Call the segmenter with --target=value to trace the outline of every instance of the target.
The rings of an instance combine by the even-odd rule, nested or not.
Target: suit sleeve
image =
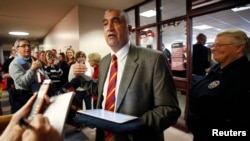
[[[154,108],[151,110],[143,114],[142,119],[146,125],[150,127],[153,131],[155,131],[159,133],[163,132],[164,130],[175,123],[180,115],[180,110],[176,94],[176,90],[173,78],[167,63],[166,60],[163,55],[160,55],[155,61],[155,63],[153,73],[153,90],[154,104]]]

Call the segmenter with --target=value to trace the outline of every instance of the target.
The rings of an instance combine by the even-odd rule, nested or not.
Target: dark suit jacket
[[[194,45],[193,46],[193,50],[192,67],[192,74],[199,75],[205,75],[206,73],[205,69],[209,68],[210,67],[209,56],[209,51],[210,49],[201,44],[196,44]]]
[[[176,122],[180,114],[180,111],[176,95],[176,91],[174,83],[173,78],[167,64],[166,59],[162,53],[154,50],[145,48],[137,47],[131,45],[128,54],[118,93],[115,112],[127,114],[136,116],[140,117],[146,126],[142,131],[128,135],[117,135],[115,140],[123,141],[127,141],[131,140],[136,141],[144,141],[148,140],[153,141],[162,140],[163,138],[162,134],[164,130]],[[98,100],[97,107],[101,108],[103,97],[103,89],[109,68],[111,60],[111,54],[109,54],[103,58],[100,64],[100,72],[98,80],[97,85],[93,83],[86,83],[85,88],[86,88],[93,93],[98,89]],[[97,139],[102,138],[101,134],[97,133]]]

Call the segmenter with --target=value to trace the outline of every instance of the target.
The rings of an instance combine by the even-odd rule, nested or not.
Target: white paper
[[[62,135],[64,127],[64,126],[68,112],[74,96],[74,94],[73,92],[69,92],[69,93],[62,94],[51,97],[51,103],[47,109],[45,111],[43,115],[48,117],[51,125]]]
[[[118,113],[113,112],[101,109],[94,109],[92,110],[79,110],[76,112],[83,114],[91,116],[102,119],[113,122],[118,123],[124,123],[138,118],[139,117],[124,114]]]

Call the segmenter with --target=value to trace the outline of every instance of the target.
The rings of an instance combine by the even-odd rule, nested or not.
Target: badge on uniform
[[[211,82],[208,86],[209,89],[212,89],[217,87],[218,85],[219,87],[220,81],[218,80]]]

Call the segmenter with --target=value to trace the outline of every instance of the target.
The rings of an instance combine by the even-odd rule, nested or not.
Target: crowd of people
[[[163,131],[172,125],[175,124],[181,112],[177,97],[175,85],[169,65],[171,62],[170,52],[166,56],[162,52],[147,48],[137,47],[131,43],[130,38],[131,27],[125,12],[114,9],[105,10],[103,21],[104,37],[111,50],[111,52],[102,58],[99,53],[91,53],[87,55],[82,51],[76,51],[72,48],[68,48],[65,53],[61,52],[58,55],[55,49],[38,52],[35,57],[31,55],[31,44],[29,40],[24,38],[18,39],[14,44],[11,58],[5,61],[3,68],[3,77],[10,79],[8,92],[13,116],[7,127],[0,137],[0,140],[10,141],[21,140],[31,140],[36,141],[43,140],[58,141],[63,139],[49,122],[47,118],[39,114],[34,117],[29,123],[33,128],[32,130],[23,129],[18,123],[21,118],[26,118],[36,97],[36,93],[44,79],[51,79],[53,86],[48,96],[61,93],[73,89],[68,89],[73,87],[76,95],[74,100],[79,108],[83,108],[84,105],[86,109],[96,108],[108,110],[114,112],[138,116],[145,126],[138,131],[133,133],[111,133],[102,129],[96,129],[96,141],[108,140],[117,141],[153,141],[164,141]],[[187,121],[188,128],[194,134],[194,141],[204,141],[213,139],[212,130],[230,131],[230,130],[247,132],[243,135],[248,135],[250,125],[248,120],[249,118],[248,110],[250,97],[250,83],[246,83],[250,80],[250,66],[247,57],[249,52],[250,42],[246,34],[240,30],[228,30],[218,34],[211,49],[214,58],[217,62],[216,66],[211,66],[206,63],[201,64],[205,66],[199,70],[193,67],[193,74],[205,76],[195,82],[190,93]],[[193,46],[194,50],[199,50],[206,54],[207,52],[203,46],[206,41],[206,36],[200,33],[197,37],[197,44]],[[202,55],[195,52],[196,57]],[[193,56],[193,63],[197,61]],[[81,103],[84,99],[85,104]]]
[[[40,85],[44,79],[51,79],[53,86],[52,84],[51,90],[49,94],[51,96],[56,94],[57,90],[61,88],[64,84],[68,82],[68,76],[73,77],[69,75],[71,65],[78,63],[85,63],[86,56],[84,52],[81,52],[85,58],[83,61],[79,62],[74,58],[78,58],[78,54],[75,54],[74,49],[70,48],[66,50],[66,55],[61,51],[58,56],[56,50],[49,50],[37,52],[35,58],[32,54],[31,48],[31,44],[29,40],[25,38],[21,38],[17,39],[12,48],[11,54],[8,60],[5,61],[2,67],[2,77],[7,79],[8,90],[9,96],[9,102],[11,106],[11,113],[14,113],[24,105],[33,94],[39,90]],[[85,73],[92,78],[92,75],[96,75],[98,70],[93,71],[92,67],[89,65],[88,67],[89,73]],[[91,109],[91,96],[86,103],[90,103],[86,108]],[[99,55],[99,61],[101,58],[98,53],[93,53]],[[98,67],[98,63],[94,64]],[[93,62],[93,59],[89,61]],[[94,78],[97,79],[97,77]]]

